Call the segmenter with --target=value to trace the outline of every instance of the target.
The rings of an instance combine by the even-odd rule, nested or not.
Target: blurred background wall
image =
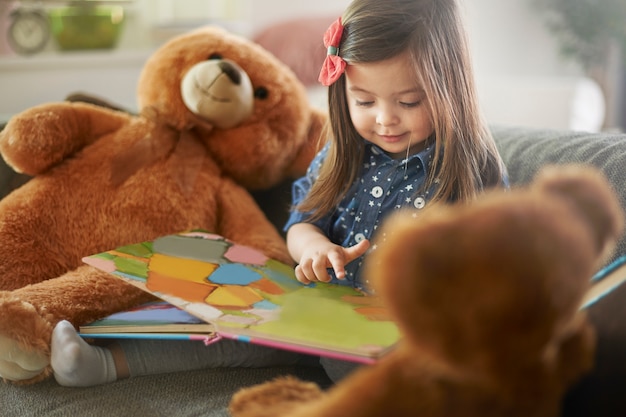
[[[334,17],[341,13],[350,0],[141,0],[121,1],[125,11],[124,27],[115,49],[107,51],[59,51],[52,39],[41,52],[30,56],[18,55],[8,47],[5,34],[10,24],[9,11],[37,3],[49,8],[63,3],[0,0],[0,119],[43,101],[62,100],[65,94],[78,90],[91,92],[130,107],[135,105],[134,86],[143,62],[155,48],[170,37],[206,23],[220,24],[235,32],[251,37],[271,25],[291,19],[305,17]],[[608,69],[610,85],[599,85],[576,60],[564,58],[559,49],[558,39],[547,28],[541,16],[531,4],[533,0],[461,0],[467,23],[481,99],[487,117],[492,123],[525,125],[552,128],[578,128],[582,130],[621,129],[624,123],[623,86],[623,65]]]

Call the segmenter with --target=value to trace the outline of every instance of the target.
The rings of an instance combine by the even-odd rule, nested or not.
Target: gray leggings
[[[199,341],[153,340],[122,339],[117,341],[124,352],[131,376],[149,375],[209,368],[226,367],[249,367],[253,368],[296,365],[322,366],[332,381],[336,382],[358,367],[356,363],[325,358],[318,358],[287,351],[270,348],[254,344],[224,339],[210,345],[206,345]]]

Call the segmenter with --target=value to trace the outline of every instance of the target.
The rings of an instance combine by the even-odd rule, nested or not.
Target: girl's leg
[[[198,341],[145,340],[135,339],[120,339],[109,347],[101,347],[88,344],[77,334],[70,322],[60,322],[53,330],[51,362],[55,377],[59,384],[66,386],[88,386],[102,384],[126,377],[217,367],[260,367],[296,364],[302,360],[302,355],[285,351],[272,349],[257,345],[229,340],[222,340],[208,346]]]
[[[273,349],[254,344],[224,339],[210,345],[206,345],[199,341],[145,340],[124,339],[117,341],[126,358],[131,377],[145,375],[210,368],[227,367],[266,367],[286,365],[293,365],[299,362],[301,356],[295,353],[282,350]]]

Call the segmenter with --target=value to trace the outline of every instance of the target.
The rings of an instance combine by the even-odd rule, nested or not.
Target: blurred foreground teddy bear
[[[284,378],[242,390],[233,397],[230,407],[233,417],[381,417],[414,417],[558,416],[562,397],[566,389],[593,366],[594,334],[580,306],[583,295],[590,285],[590,279],[620,234],[623,220],[620,206],[604,178],[592,170],[576,166],[545,169],[529,188],[489,194],[466,206],[434,206],[417,217],[401,212],[385,223],[366,265],[368,277],[400,327],[403,337],[397,348],[374,365],[359,370],[326,392],[322,392],[316,385],[291,378]]]
[[[17,171],[33,176],[30,181],[0,201],[0,377],[10,381],[35,382],[49,375],[50,336],[55,325],[63,318],[78,326],[145,301],[148,294],[80,262],[83,256],[193,228],[207,229],[238,243],[258,248],[268,256],[291,263],[283,239],[254,201],[248,190],[269,188],[289,178],[302,175],[316,151],[325,115],[310,108],[304,87],[284,64],[258,45],[216,27],[206,27],[180,36],[163,45],[145,64],[138,85],[139,112],[138,116],[86,103],[55,103],[39,105],[13,117],[0,135],[1,156]]]

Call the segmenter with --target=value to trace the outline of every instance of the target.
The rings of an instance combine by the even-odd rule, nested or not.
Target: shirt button
[[[423,197],[419,197],[414,200],[414,207],[418,209],[422,209],[425,206],[426,202],[424,198]]]
[[[355,241],[358,243],[366,239],[366,237],[363,233],[359,233],[355,235]]]
[[[376,198],[380,198],[383,194],[384,192],[383,188],[379,186],[374,186],[371,191],[371,195]]]

